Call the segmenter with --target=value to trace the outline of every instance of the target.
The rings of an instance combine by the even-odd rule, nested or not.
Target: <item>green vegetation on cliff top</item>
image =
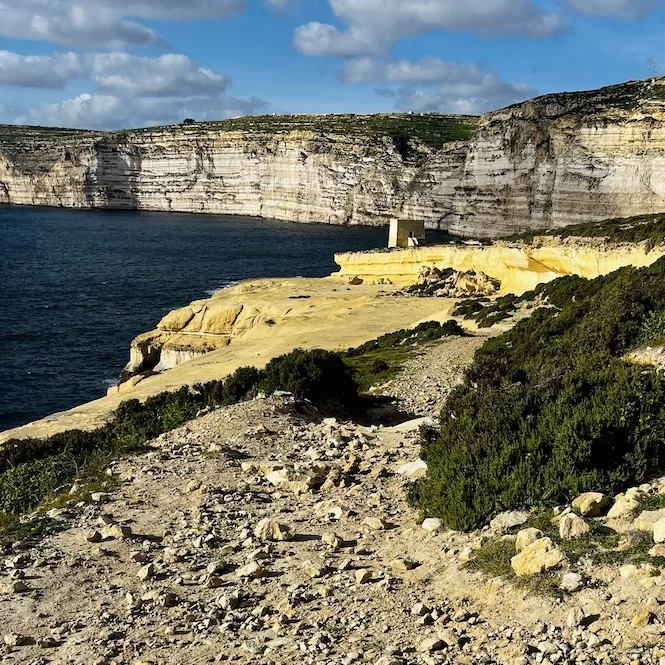
[[[545,231],[535,231],[513,236],[507,240],[518,242],[531,242],[540,237],[559,237],[563,239],[574,237],[604,239],[613,243],[635,243],[648,242],[653,246],[665,244],[665,213],[644,215],[627,218],[618,218],[595,222],[572,225]]]

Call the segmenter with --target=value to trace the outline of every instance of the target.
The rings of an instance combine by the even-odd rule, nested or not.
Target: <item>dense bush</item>
[[[262,374],[261,389],[269,394],[279,390],[290,392],[298,399],[306,399],[318,405],[329,406],[338,405],[345,408],[352,408],[357,405],[358,395],[358,387],[352,376],[351,372],[339,354],[321,350],[306,351],[297,349],[289,354],[273,359],[266,367]]]
[[[501,510],[569,500],[579,492],[590,490],[617,492],[629,484],[641,482],[665,466],[665,384],[655,372],[626,362],[621,357],[638,343],[651,313],[665,310],[665,259],[643,270],[627,268],[593,281],[569,276],[536,289],[556,307],[539,310],[505,334],[490,340],[479,350],[463,384],[450,397],[442,413],[441,431],[434,441],[424,442],[423,455],[429,466],[428,476],[414,485],[410,497],[426,514],[441,517],[448,526],[465,531],[480,526]]]

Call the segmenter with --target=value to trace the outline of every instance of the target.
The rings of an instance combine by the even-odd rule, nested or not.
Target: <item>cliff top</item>
[[[451,141],[473,139],[479,121],[479,117],[436,114],[377,114],[373,115],[337,114],[320,115],[276,115],[248,116],[221,121],[199,122],[185,122],[181,124],[130,130],[98,131],[42,127],[7,125],[0,125],[0,153],[16,155],[37,150],[47,162],[51,152],[61,156],[63,150],[84,146],[98,140],[124,141],[147,138],[156,133],[168,133],[195,137],[206,133],[235,132],[244,132],[263,137],[298,132],[309,132],[330,135],[382,137],[391,137],[400,149],[400,142],[406,144],[411,139],[419,140],[434,151]]]
[[[597,115],[612,111],[619,111],[627,114],[639,110],[649,112],[655,109],[665,109],[665,77],[626,82],[593,90],[547,94],[488,114],[482,118],[485,121],[497,119],[501,120],[516,116],[531,117],[538,116],[551,119],[567,115]]]

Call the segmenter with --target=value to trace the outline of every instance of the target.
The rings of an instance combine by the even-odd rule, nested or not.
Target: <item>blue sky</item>
[[[408,111],[480,114],[546,92],[586,89],[665,73],[665,0],[0,0],[0,122],[56,125],[107,129],[177,122],[187,117],[211,120],[252,113],[299,113]]]

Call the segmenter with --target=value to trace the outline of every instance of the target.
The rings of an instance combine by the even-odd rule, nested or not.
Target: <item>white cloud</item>
[[[108,54],[95,54],[86,58],[88,70],[99,91],[120,96],[140,97],[145,96],[176,96],[184,97],[217,94],[224,92],[230,82],[225,76],[201,67],[199,63],[182,54],[166,54],[156,58],[140,57],[125,53],[110,53]]]
[[[55,89],[64,87],[70,80],[83,76],[84,70],[81,56],[73,53],[59,53],[52,56],[26,56],[3,50],[0,53],[0,85],[6,85]]]
[[[15,119],[16,123],[25,124],[100,129],[111,129],[160,125],[180,122],[189,116],[199,120],[217,120],[261,112],[267,108],[267,103],[257,98],[241,99],[226,95],[210,97],[176,98],[122,98],[111,95],[97,95],[85,93],[75,97],[58,103],[37,105],[28,110],[26,114]]]
[[[631,19],[642,18],[665,6],[665,0],[564,0],[566,4],[577,11],[590,16],[600,16],[613,17],[625,19]]]
[[[505,35],[516,35],[537,38],[547,37],[563,29],[559,14],[544,11],[529,0],[328,0],[333,12],[345,25],[343,30],[332,25],[313,22],[297,28],[294,37],[295,46],[302,54],[314,56],[345,56],[374,55],[385,53],[394,42],[405,36],[413,36],[437,29],[459,32],[468,32],[482,36]]]
[[[155,31],[139,23],[134,19],[174,19],[185,20],[224,17],[243,10],[247,0],[0,0],[0,35],[15,38],[48,41],[70,46],[99,48],[106,47],[118,48],[128,45],[135,46],[164,45],[163,40]]]
[[[109,53],[91,53],[83,55],[72,53],[58,53],[48,56],[26,56],[7,51],[0,51],[0,85],[45,88],[61,88],[73,79],[90,79],[101,93],[129,97],[158,97],[171,96],[186,97],[206,95],[215,95],[225,92],[230,82],[226,76],[202,67],[198,62],[183,54],[167,54],[156,57],[143,57],[121,52]]]
[[[445,61],[435,57],[427,57],[417,62],[405,61],[384,61],[365,57],[346,62],[339,78],[347,83],[391,83],[404,85],[400,89],[393,91],[396,109],[404,111],[462,113],[474,114],[496,109],[535,96],[536,92],[525,84],[505,81],[493,70],[473,64]],[[387,96],[383,89],[381,95]]]

